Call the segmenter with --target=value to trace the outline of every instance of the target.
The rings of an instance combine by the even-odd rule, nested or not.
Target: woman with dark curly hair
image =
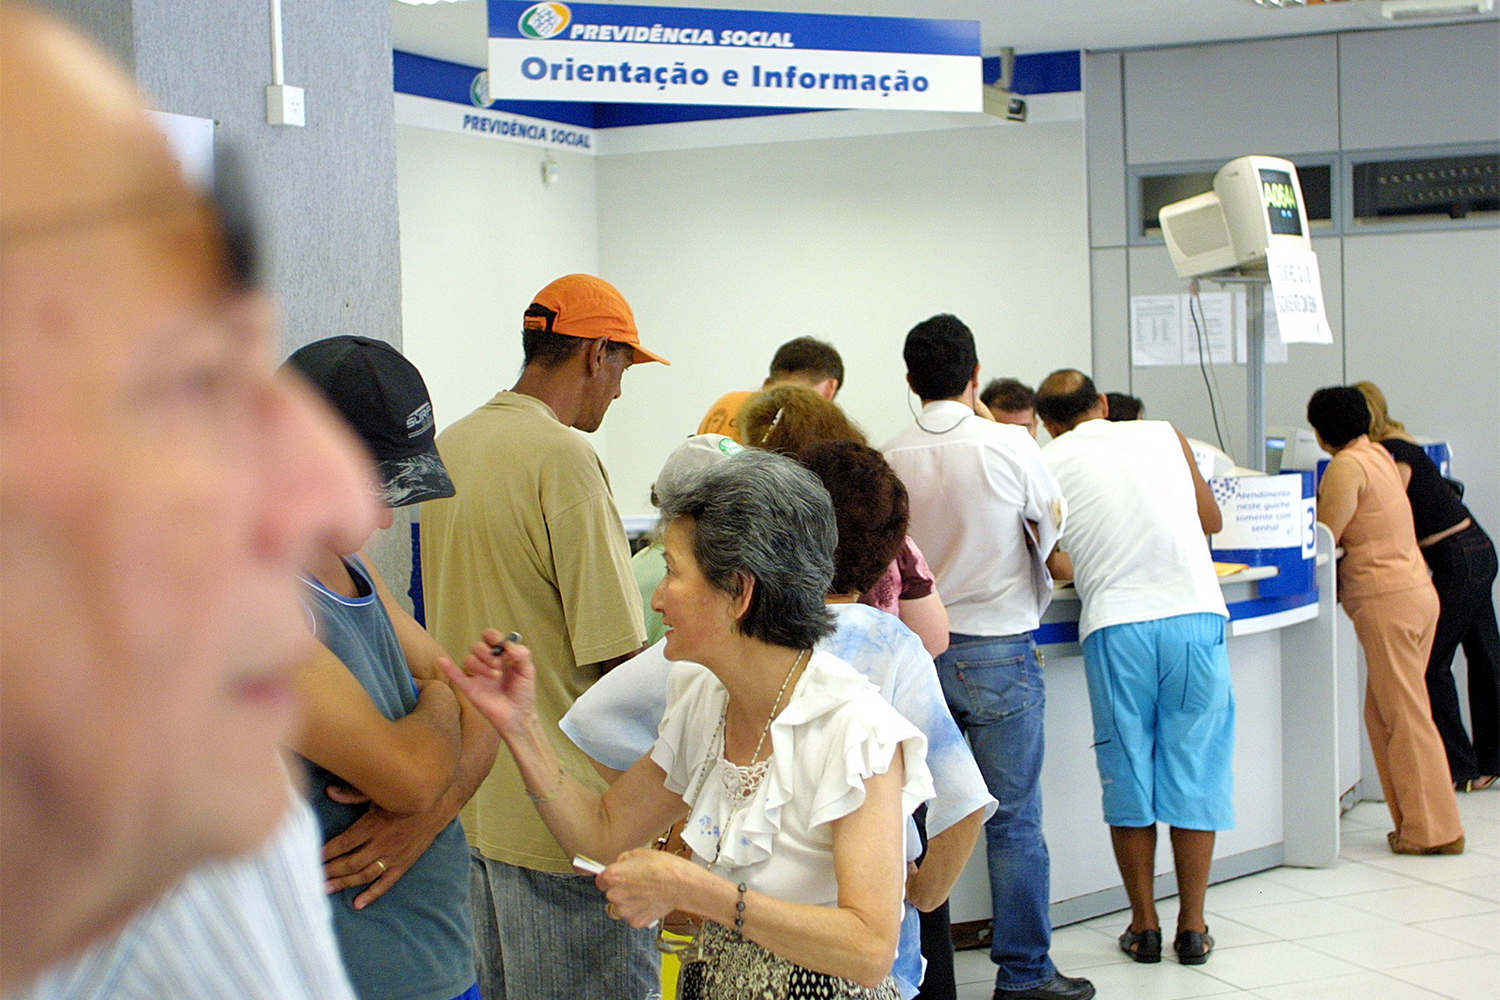
[[[850,442],[861,445],[868,443],[862,430],[850,421],[838,405],[811,390],[795,386],[782,386],[762,392],[748,400],[738,416],[743,441],[752,446],[803,459],[809,448],[824,442]],[[882,574],[870,586],[863,588],[860,602],[897,616],[920,637],[929,654],[936,657],[946,650],[949,642],[948,616],[936,587],[935,578],[916,543],[908,536],[904,538]]]

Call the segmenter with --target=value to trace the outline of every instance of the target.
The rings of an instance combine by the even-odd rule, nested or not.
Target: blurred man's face
[[[35,242],[27,272],[55,263],[58,294],[29,317],[6,314],[5,364],[0,372],[0,450],[4,450],[0,604],[6,609],[4,717],[8,755],[19,753],[78,832],[125,840],[152,830],[162,851],[225,853],[249,847],[265,836],[284,810],[287,783],[275,751],[296,719],[287,673],[309,640],[294,589],[293,571],[313,542],[368,529],[374,514],[352,450],[302,389],[274,378],[272,327],[264,300],[227,291],[213,265],[220,253],[203,213],[187,208]]]
[[[252,848],[275,827],[287,803],[287,781],[277,754],[297,716],[287,674],[310,642],[293,575],[309,553],[370,531],[374,504],[354,444],[304,388],[274,376],[275,330],[267,301],[232,282],[216,217],[187,188],[122,75],[68,35],[19,17],[7,26],[0,152],[0,510],[0,741],[3,784],[0,926],[32,955],[0,962],[0,980],[109,928],[200,861]]]
[[[1034,409],[1028,408],[1021,410],[1001,410],[992,408],[992,413],[996,422],[1012,424],[1026,427],[1034,439],[1038,432],[1038,419]]]

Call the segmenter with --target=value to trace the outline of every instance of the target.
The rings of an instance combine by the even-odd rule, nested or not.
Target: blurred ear
[[[729,609],[731,618],[737,623],[743,620],[751,605],[757,581],[754,577],[747,573],[741,572],[737,574],[741,583],[739,596],[729,598]]]
[[[840,387],[840,383],[838,379],[830,377],[812,385],[812,389],[825,398],[831,401],[835,399]]]
[[[1109,403],[1107,395],[1101,392],[1098,396],[1098,402],[1103,416],[1107,419],[1109,415]]]
[[[607,338],[600,337],[589,341],[585,349],[586,373],[591,377],[597,374],[603,367],[609,350],[610,343]]]

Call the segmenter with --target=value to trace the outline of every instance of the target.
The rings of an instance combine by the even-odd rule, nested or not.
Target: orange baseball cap
[[[602,339],[634,346],[634,362],[658,362],[670,364],[666,359],[640,346],[638,331],[631,308],[617,288],[602,279],[588,274],[576,273],[556,279],[538,292],[524,315],[523,326],[529,330],[539,330],[586,339]]]

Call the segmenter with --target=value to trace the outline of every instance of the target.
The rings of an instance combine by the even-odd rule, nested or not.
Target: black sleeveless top
[[[1441,475],[1439,470],[1421,446],[1399,439],[1392,438],[1380,441],[1396,461],[1408,465],[1413,471],[1406,491],[1412,508],[1417,539],[1421,539],[1453,527],[1471,515],[1455,491]]]

